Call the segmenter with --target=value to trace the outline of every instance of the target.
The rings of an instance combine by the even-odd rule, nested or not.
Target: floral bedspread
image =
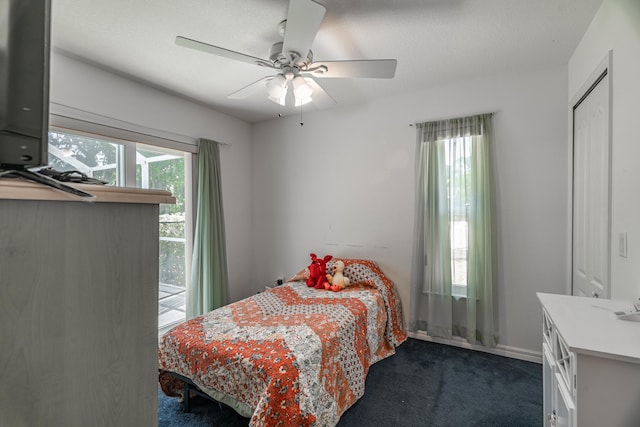
[[[355,284],[340,292],[334,292],[309,288],[302,282],[294,282],[268,290],[185,322],[162,336],[159,348],[159,364],[161,378],[168,371],[177,373],[190,379],[201,389],[216,399],[230,404],[242,414],[251,417],[250,426],[335,426],[344,412],[364,394],[365,381],[370,365],[395,353],[395,348],[406,339],[400,302],[395,286],[372,261],[345,259],[345,274]],[[174,396],[180,393],[168,382],[160,381],[165,394]]]

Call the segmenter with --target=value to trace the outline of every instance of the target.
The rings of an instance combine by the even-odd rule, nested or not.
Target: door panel
[[[609,81],[606,74],[592,88],[574,109],[574,139],[573,248],[573,280],[572,287],[574,295],[609,297],[609,260],[610,230],[609,224],[610,156],[609,129],[610,118],[609,107]]]
[[[547,420],[553,419],[555,412],[555,404],[554,400],[555,396],[554,369],[554,359],[551,351],[546,343],[543,343],[543,409],[544,419]]]

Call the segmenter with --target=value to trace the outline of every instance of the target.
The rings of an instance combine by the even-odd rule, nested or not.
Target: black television
[[[45,166],[48,162],[49,83],[50,29],[51,6],[50,0],[0,0],[0,169],[22,169]]]
[[[81,197],[94,198],[91,194],[59,182],[45,175],[28,170],[48,165],[49,85],[49,79],[51,19],[51,0],[0,0],[0,177],[20,177],[35,181]]]

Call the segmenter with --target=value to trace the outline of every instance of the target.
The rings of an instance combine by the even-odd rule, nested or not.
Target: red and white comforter
[[[364,394],[365,380],[370,365],[395,353],[395,348],[407,338],[402,326],[402,310],[395,286],[372,261],[345,259],[345,275],[356,284],[340,292],[325,291],[307,287],[303,282],[295,282],[271,289],[190,320],[176,327],[162,337],[159,349],[159,365],[162,377],[169,371],[188,377],[202,390],[216,399],[228,403],[242,414],[251,417],[250,426],[335,426],[343,412]],[[168,382],[160,381],[164,392],[169,395],[179,394]]]

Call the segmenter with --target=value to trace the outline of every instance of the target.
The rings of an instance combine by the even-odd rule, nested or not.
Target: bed
[[[184,322],[162,336],[159,345],[160,386],[166,395],[188,400],[191,389],[230,406],[243,416],[250,418],[249,426],[335,426],[344,412],[364,394],[365,379],[371,364],[394,354],[396,347],[406,340],[400,301],[395,285],[380,270],[374,261],[341,258],[345,265],[344,274],[353,284],[339,293],[307,287],[303,280],[286,283]],[[327,264],[328,272],[337,258]]]

